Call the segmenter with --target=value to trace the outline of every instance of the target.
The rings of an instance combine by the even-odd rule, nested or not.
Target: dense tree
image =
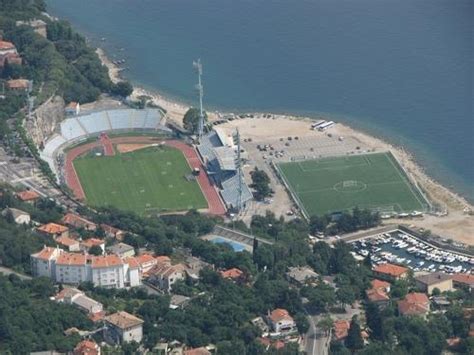
[[[356,316],[354,316],[351,321],[350,326],[347,337],[345,341],[345,346],[353,352],[363,348],[364,343],[361,335],[361,331],[359,323]]]
[[[255,167],[255,169],[250,173],[252,181],[250,187],[254,189],[254,197],[259,201],[261,201],[268,197],[273,196],[273,191],[270,186],[270,179],[266,172]]]
[[[121,81],[116,84],[112,86],[111,90],[112,94],[120,96],[124,98],[125,98],[132,94],[133,90],[133,87],[129,82],[125,81]]]
[[[183,118],[183,124],[185,129],[192,133],[197,133],[199,123],[200,111],[198,108],[194,108],[192,107],[188,109]],[[204,117],[204,120],[206,123],[207,119],[207,113],[205,112],[203,113]]]
[[[95,245],[91,247],[88,252],[89,252],[89,254],[98,256],[103,254],[103,251],[101,247],[97,245]]]

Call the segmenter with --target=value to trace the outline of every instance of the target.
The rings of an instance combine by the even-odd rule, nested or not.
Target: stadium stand
[[[236,173],[234,176],[222,182],[221,195],[228,209],[231,209],[238,206],[239,194],[239,177]],[[252,193],[246,183],[244,182],[242,186],[242,204],[244,205],[253,198]]]
[[[158,109],[148,109],[144,110],[128,109],[116,109],[114,110],[100,111],[68,118],[61,122],[59,132],[53,135],[45,144],[43,149],[40,153],[41,158],[47,162],[55,173],[59,182],[58,170],[56,166],[58,162],[58,152],[65,146],[85,139],[89,136],[97,136],[104,132],[114,131],[141,130],[147,131],[154,130],[171,131],[165,125],[163,112]]]

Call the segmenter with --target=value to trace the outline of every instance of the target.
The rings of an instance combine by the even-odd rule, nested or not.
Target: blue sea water
[[[474,201],[474,117],[473,113],[474,51],[474,1],[468,0],[171,0],[47,0],[51,14],[68,19],[94,43],[102,47],[113,57],[126,59],[130,69],[126,75],[134,82],[188,102],[196,102],[193,88],[196,78],[191,66],[193,59],[200,57],[204,65],[205,102],[211,108],[238,110],[263,110],[311,115],[327,114],[354,127],[382,137],[409,150],[434,178]]]

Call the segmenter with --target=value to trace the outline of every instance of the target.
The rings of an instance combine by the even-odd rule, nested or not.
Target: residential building
[[[55,279],[55,261],[63,251],[61,249],[52,247],[45,247],[37,253],[31,255],[32,271],[33,276],[39,277],[43,276]]]
[[[46,224],[41,226],[36,229],[38,232],[44,235],[54,238],[64,237],[68,237],[69,235],[69,228],[65,226],[59,224],[53,223],[48,223]]]
[[[106,224],[101,224],[100,227],[104,230],[106,237],[110,238],[114,238],[120,241],[123,240],[124,234],[125,236],[125,232],[117,228],[110,226]]]
[[[430,295],[432,294],[434,289],[438,289],[440,292],[449,291],[453,290],[453,283],[452,276],[445,273],[437,272],[433,272],[435,273],[430,273],[422,275],[415,277],[416,286],[422,291]]]
[[[453,286],[457,288],[464,287],[468,288],[468,290],[472,293],[474,293],[474,275],[466,274],[462,274],[461,273],[457,274],[451,275],[453,282]]]
[[[10,42],[6,41],[0,40],[0,55],[13,54],[17,54],[17,50],[14,44]]]
[[[107,247],[106,249],[109,253],[114,254],[120,257],[132,257],[136,254],[135,253],[134,247],[127,244],[121,242],[111,246]]]
[[[201,347],[197,348],[194,348],[188,349],[184,351],[184,355],[212,355],[212,353],[205,347]]]
[[[287,271],[286,275],[289,281],[294,283],[300,286],[302,286],[311,282],[315,282],[318,278],[319,275],[310,268],[306,266],[302,267],[290,267],[288,273]]]
[[[62,223],[69,227],[79,229],[83,229],[87,231],[95,231],[97,227],[97,225],[96,224],[76,214],[70,213],[68,213],[62,218],[61,223]]]
[[[273,331],[279,333],[287,333],[296,330],[296,324],[293,318],[292,318],[287,310],[278,308],[272,311],[267,317],[270,326]]]
[[[187,256],[185,262],[187,275],[193,280],[198,280],[200,271],[206,268],[213,269],[213,266],[197,257],[191,256]],[[163,257],[157,257],[160,258],[165,258]]]
[[[186,276],[186,267],[182,264],[171,265],[166,263],[162,264],[159,264],[154,267],[148,272],[149,276],[149,281],[158,286],[162,290],[166,292],[170,292],[173,284],[180,280],[185,280]]]
[[[16,21],[16,26],[18,26],[25,25],[33,28],[34,32],[40,35],[45,38],[47,37],[47,23],[40,19],[32,19],[34,20],[24,21]]]
[[[394,264],[386,263],[387,264],[382,264],[378,265],[373,269],[375,276],[379,277],[383,279],[393,280],[397,280],[405,278],[408,276],[408,268]]]
[[[174,294],[171,297],[170,301],[170,305],[169,308],[172,309],[178,309],[178,308],[182,309],[186,307],[189,303],[191,299],[191,298],[186,296]]]
[[[101,303],[94,300],[85,295],[85,293],[75,288],[65,288],[57,294],[54,298],[57,302],[69,304],[74,305],[83,311],[88,314],[95,314],[103,312],[103,306]]]
[[[98,246],[102,249],[102,253],[105,253],[105,241],[100,239],[95,238],[92,238],[88,239],[81,241],[80,245],[80,249],[87,252],[94,246]]]
[[[90,339],[86,339],[84,340],[83,340],[77,344],[73,351],[73,355],[100,355],[101,353],[101,349],[99,345],[94,341]]]
[[[67,236],[61,236],[55,239],[55,241],[61,246],[65,249],[70,252],[76,252],[80,250],[80,245],[79,241],[74,239]]]
[[[0,40],[0,68],[2,68],[7,64],[15,64],[20,65],[22,64],[22,60],[18,53],[16,48],[14,44],[6,41]]]
[[[14,208],[7,208],[2,211],[2,215],[5,216],[10,213],[13,218],[16,224],[29,224],[31,220],[30,214],[24,211]]]
[[[369,301],[376,304],[382,308],[386,306],[389,302],[390,298],[388,294],[390,290],[390,283],[377,279],[371,280],[371,288],[366,290],[366,296]]]
[[[14,79],[12,80],[8,80],[7,83],[7,88],[12,91],[24,92],[28,91],[28,90],[30,86],[30,81],[25,79]]]
[[[73,115],[71,116],[78,115],[80,112],[80,104],[77,102],[70,102],[70,103],[66,105],[65,110],[66,115]]]
[[[36,192],[32,190],[26,190],[16,193],[16,197],[20,200],[24,202],[33,203],[40,198],[40,195]]]
[[[229,279],[233,281],[240,281],[244,279],[245,277],[244,272],[237,268],[231,268],[231,269],[220,271],[220,275],[225,279]]]
[[[116,255],[96,256],[90,255],[83,253],[70,253],[57,249],[45,247],[41,252],[31,255],[32,259],[33,274],[40,276],[47,276],[59,283],[70,284],[78,284],[82,282],[92,282],[96,287],[116,288],[133,287],[141,284],[141,276],[138,263],[130,263]]]
[[[398,310],[401,315],[408,316],[416,315],[421,316],[425,316],[429,313],[430,309],[430,302],[426,294],[422,293],[413,292],[406,295],[403,300],[398,301]]]
[[[143,334],[142,326],[144,322],[139,318],[133,315],[123,311],[113,314],[108,316],[104,318],[106,328],[104,336],[107,342],[114,344],[119,344],[125,342],[130,342],[135,341],[138,343],[142,342]]]

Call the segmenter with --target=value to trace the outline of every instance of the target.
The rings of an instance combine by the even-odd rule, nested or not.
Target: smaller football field
[[[383,213],[399,213],[417,211],[426,211],[428,203],[419,190],[410,181],[396,160],[391,153],[372,154],[326,158],[276,164],[277,169],[294,198],[307,216],[320,215],[350,210],[355,207],[366,208]]]

